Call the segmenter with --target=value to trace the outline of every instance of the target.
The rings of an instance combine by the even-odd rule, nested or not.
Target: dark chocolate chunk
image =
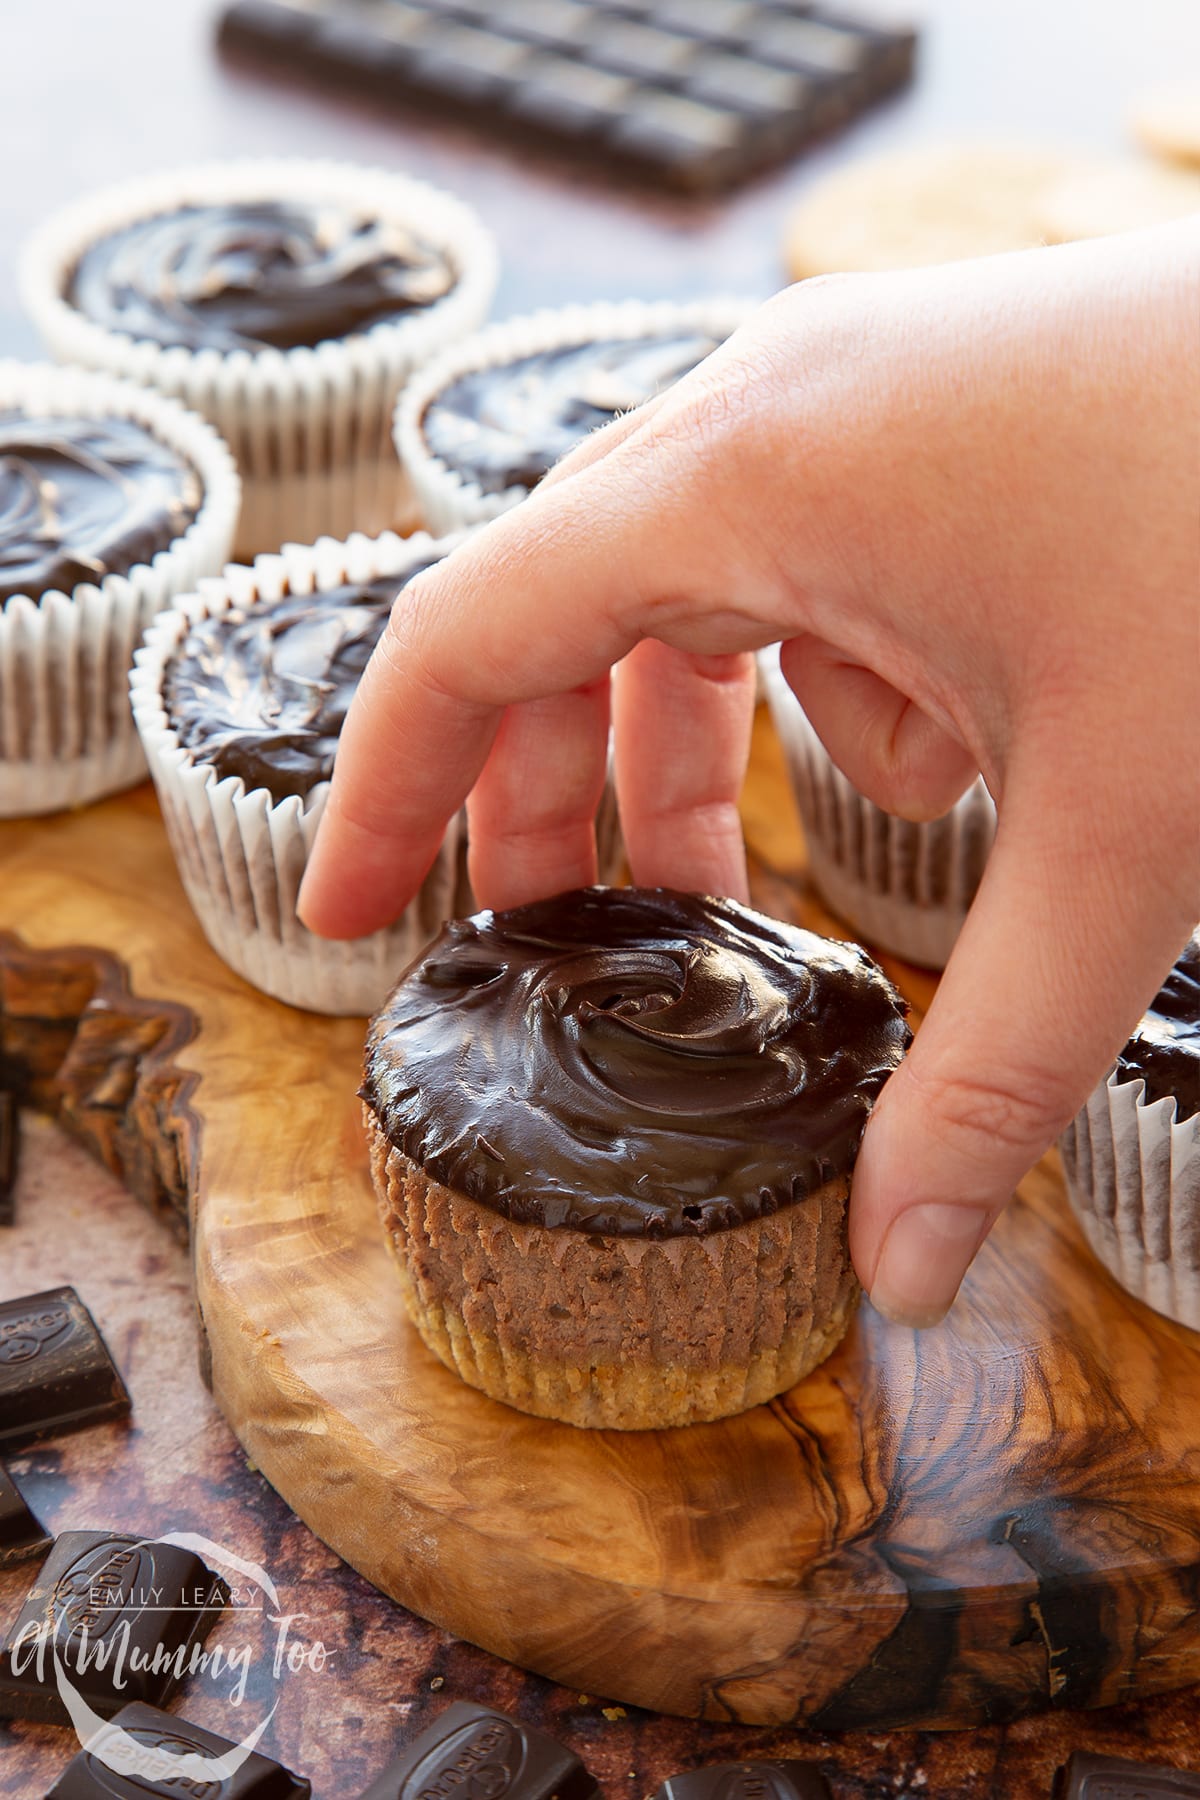
[[[47,1800],[135,1800],[157,1795],[180,1800],[186,1795],[203,1796],[203,1800],[309,1800],[311,1785],[278,1763],[254,1751],[229,1774],[222,1774],[218,1765],[209,1772],[206,1767],[239,1752],[235,1743],[187,1720],[139,1702],[124,1706],[91,1745],[71,1762],[47,1795]],[[180,1758],[197,1756],[206,1760],[180,1774]]]
[[[133,1699],[162,1705],[192,1670],[207,1637],[229,1597],[229,1588],[193,1551],[118,1533],[76,1531],[61,1533],[0,1649],[0,1716],[69,1724],[69,1715],[59,1695],[55,1662],[89,1706],[106,1719]]]
[[[434,396],[423,414],[422,431],[432,454],[488,493],[501,493],[514,486],[531,490],[550,468],[595,429],[669,387],[716,349],[718,340],[706,333],[674,331],[657,336],[596,340],[562,346],[462,374]]]
[[[42,1436],[60,1433],[128,1414],[131,1406],[127,1390],[96,1324],[73,1288],[65,1287],[0,1303],[0,1444],[9,1449]]]
[[[458,1700],[450,1704],[371,1785],[360,1800],[502,1800],[597,1800],[600,1788],[577,1756],[555,1739],[492,1708]]]
[[[551,144],[589,151],[606,172],[618,167],[687,190],[715,189],[736,182],[852,117],[911,78],[915,39],[911,31],[872,24],[802,0],[518,0],[233,0],[221,18],[220,39],[225,51],[267,54],[272,70],[285,63],[344,79],[406,108],[420,102]],[[745,56],[744,77],[732,65]],[[722,66],[704,67],[715,53]]]
[[[305,796],[332,774],[340,731],[364,669],[385,626],[397,592],[436,558],[431,558],[401,575],[231,609],[193,624],[169,662],[163,683],[167,715],[180,741],[197,760],[212,764],[220,778],[241,776],[248,791],[266,787],[276,803],[290,795]]]
[[[1190,938],[1164,984],[1117,1059],[1116,1078],[1119,1083],[1144,1078],[1147,1105],[1174,1095],[1176,1102],[1176,1121],[1181,1122],[1200,1112],[1200,932]]]
[[[832,1800],[831,1791],[819,1765],[811,1761],[783,1759],[723,1763],[672,1775],[658,1789],[653,1800]]]
[[[19,1158],[20,1117],[15,1092],[0,1086],[0,1226],[13,1224],[15,1216],[15,1195]]]
[[[69,594],[80,583],[98,583],[108,576],[147,562],[185,532],[198,512],[202,497],[199,475],[178,453],[131,419],[96,419],[7,411],[0,414],[0,606],[19,593],[35,599],[54,588]]]
[[[88,246],[70,277],[66,298],[85,316],[109,329],[162,345],[226,351],[312,346],[397,319],[446,296],[456,277],[448,258],[397,222],[357,214],[342,205],[262,200],[182,207],[117,228]]]
[[[1054,1789],[1055,1800],[1200,1800],[1200,1773],[1159,1765],[1077,1751],[1072,1754],[1065,1768],[1059,1770]]]
[[[36,1518],[6,1469],[0,1463],[0,1569],[41,1556],[50,1548],[52,1540]]]
[[[730,1228],[795,1203],[852,1167],[871,1107],[910,1042],[904,1001],[863,949],[817,936],[729,901],[659,889],[588,888],[503,912],[486,911],[449,923],[404,973],[368,1033],[363,1096],[391,1143],[437,1181],[518,1222],[605,1235],[696,1235]]]

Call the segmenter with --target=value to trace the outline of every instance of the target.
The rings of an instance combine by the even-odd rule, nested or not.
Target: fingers
[[[1200,875],[1190,854],[1111,781],[1067,792],[1044,781],[1023,784],[1013,777],[986,876],[925,1022],[904,1064],[888,1082],[867,1128],[854,1176],[850,1244],[856,1268],[876,1307],[888,1317],[917,1327],[935,1323],[949,1307],[970,1261],[1017,1183],[1082,1104],[1147,1005],[1192,925]],[[1131,932],[1126,879],[1135,868],[1139,894],[1154,896]]]
[[[470,878],[480,906],[501,909],[595,882],[597,873],[594,819],[606,778],[609,729],[609,684],[606,678],[585,688],[509,708],[504,716],[485,767],[468,800]]]
[[[647,886],[663,885],[748,900],[745,848],[738,803],[748,761],[756,679],[752,655],[693,656],[648,638],[629,654],[616,671],[614,688],[615,764],[623,833],[634,882]]]
[[[885,811],[913,821],[936,819],[946,814],[979,773],[977,763],[960,742],[890,683],[820,639],[805,635],[781,645],[781,669],[832,759],[855,787]]]

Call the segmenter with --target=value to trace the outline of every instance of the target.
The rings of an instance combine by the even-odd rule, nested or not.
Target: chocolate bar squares
[[[52,1540],[34,1516],[25,1499],[4,1467],[0,1464],[0,1570],[42,1555],[50,1548]]]
[[[831,1800],[831,1791],[819,1765],[813,1762],[792,1759],[722,1763],[681,1773],[668,1778],[657,1791],[654,1800]]]
[[[70,1430],[130,1413],[129,1394],[92,1317],[73,1288],[65,1287],[0,1303],[0,1446],[7,1450],[46,1435]]]
[[[339,77],[405,105],[419,102],[587,153],[606,166],[616,164],[680,189],[709,190],[730,185],[841,125],[911,78],[916,35],[798,0],[234,0],[221,18],[221,46]]]
[[[551,1737],[496,1710],[458,1700],[450,1704],[373,1783],[360,1800],[451,1800],[451,1796],[505,1795],[505,1800],[599,1800],[600,1788],[576,1755]]]
[[[145,1796],[219,1795],[221,1800],[308,1800],[312,1786],[275,1761],[252,1752],[230,1775],[198,1773],[180,1774],[177,1766],[181,1757],[198,1755],[209,1760],[224,1758],[237,1748],[233,1742],[188,1721],[140,1702],[123,1707],[103,1733],[72,1761],[49,1792],[46,1800],[144,1800]]]
[[[1055,1800],[1200,1800],[1200,1773],[1085,1752],[1075,1752],[1058,1775],[1054,1789]]]
[[[60,1534],[0,1649],[0,1716],[69,1724],[69,1715],[58,1691],[56,1664],[94,1712],[107,1719],[132,1699],[162,1705],[186,1677],[229,1596],[229,1588],[196,1554],[183,1548],[115,1533],[74,1531]]]

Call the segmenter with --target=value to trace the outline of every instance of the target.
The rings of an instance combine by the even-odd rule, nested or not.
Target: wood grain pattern
[[[1031,1175],[971,1274],[951,1320],[918,1338],[864,1310],[836,1356],[781,1401],[724,1423],[653,1435],[591,1434],[523,1417],[466,1388],[427,1354],[407,1324],[374,1214],[356,1105],[360,1025],[299,1015],[248,990],[203,945],[178,886],[151,794],[144,791],[78,815],[0,830],[0,923],[45,946],[86,935],[119,951],[138,994],[167,993],[196,1012],[202,1029],[181,1051],[202,1123],[194,1245],[198,1296],[212,1347],[214,1393],[254,1460],[308,1523],[359,1570],[418,1612],[513,1661],[585,1690],[708,1720],[840,1727],[999,1721],[1031,1708],[1104,1704],[1200,1679],[1200,1339],[1125,1298],[1091,1259],[1069,1218],[1052,1158]],[[746,805],[758,902],[819,929],[832,923],[802,890],[802,854],[770,729],[760,722]],[[929,1001],[930,979],[889,965],[918,1008]]]

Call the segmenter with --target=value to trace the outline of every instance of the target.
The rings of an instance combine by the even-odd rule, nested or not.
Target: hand
[[[482,903],[504,907],[595,879],[592,817],[605,776],[611,670],[618,793],[633,879],[746,897],[746,871],[736,806],[747,757],[755,648],[784,639],[783,669],[838,766],[874,802],[911,820],[939,816],[981,770],[999,808],[999,830],[983,884],[917,1041],[873,1113],[854,1174],[850,1242],[859,1274],[879,1309],[914,1325],[939,1319],[1014,1184],[1072,1116],[1140,1015],[1200,913],[1197,557],[1200,220],[1154,232],[903,274],[811,280],[778,296],[687,379],[590,439],[522,504],[403,591],[350,714],[301,903],[308,924],[329,936],[356,936],[386,923],[416,890],[451,815],[469,792],[473,880]]]

